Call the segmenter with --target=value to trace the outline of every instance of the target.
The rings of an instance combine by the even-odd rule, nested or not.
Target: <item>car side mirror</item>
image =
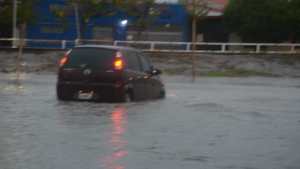
[[[158,75],[162,74],[162,71],[158,69],[154,68],[153,68],[151,72],[152,75]]]

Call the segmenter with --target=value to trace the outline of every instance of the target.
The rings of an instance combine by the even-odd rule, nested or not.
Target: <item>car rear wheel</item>
[[[127,102],[131,102],[131,99],[128,93],[126,94],[125,95],[124,102],[129,103]]]
[[[121,101],[122,102],[127,103],[132,102],[134,98],[133,97],[132,92],[129,91],[127,92],[122,96]]]
[[[165,90],[161,90],[160,93],[160,94],[159,98],[162,99],[166,97],[166,93]]]

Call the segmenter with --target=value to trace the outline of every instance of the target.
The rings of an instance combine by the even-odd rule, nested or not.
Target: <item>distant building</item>
[[[210,10],[205,18],[198,22],[198,28],[197,32],[198,36],[198,41],[207,42],[228,42],[229,40],[229,35],[225,28],[223,21],[223,13],[226,6],[228,2],[228,0],[210,0],[209,2],[209,6]]]
[[[141,31],[133,24],[135,19],[131,16],[128,16],[121,12],[117,12],[112,16],[99,16],[90,18],[87,24],[82,29],[82,39],[89,39],[110,41],[117,40],[133,40],[156,41],[191,41],[191,21],[185,7],[181,4],[182,0],[156,0],[157,4],[156,8],[160,8],[161,14],[155,18],[147,28]],[[27,34],[26,38],[31,39],[70,40],[74,40],[77,38],[75,17],[73,8],[66,5],[66,0],[43,0],[38,2],[33,10],[37,13],[34,23],[27,26]],[[223,22],[223,12],[228,0],[209,0],[209,4],[210,10],[204,20],[198,21],[197,41],[210,42],[229,42],[229,36],[224,27]],[[67,17],[63,19],[59,18],[54,12],[61,9],[67,11]],[[125,28],[120,26],[120,21],[127,18],[128,24]],[[11,28],[6,28],[4,32],[11,32]],[[0,36],[4,37],[8,37],[7,34]],[[0,30],[4,30],[1,27]]]
[[[163,41],[186,41],[189,39],[188,34],[189,24],[187,19],[188,17],[184,7],[179,4],[170,3],[166,4],[161,4],[163,10],[160,15],[156,17],[151,25],[141,33],[132,24],[134,21],[134,17],[128,16],[118,11],[114,16],[100,16],[91,18],[83,29],[82,39],[92,39],[112,41],[113,40],[140,40]],[[32,39],[42,39],[73,40],[77,38],[74,11],[66,8],[65,0],[43,0],[38,3],[34,9],[38,14],[35,23],[28,26],[27,31],[27,38]],[[56,9],[64,9],[69,10],[69,14],[64,21],[55,16],[53,11]],[[120,27],[119,22],[123,19],[129,19],[129,25],[125,29]]]

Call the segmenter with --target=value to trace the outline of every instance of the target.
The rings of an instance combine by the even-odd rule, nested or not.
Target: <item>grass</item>
[[[199,76],[210,77],[244,77],[257,76],[270,77],[274,77],[276,76],[268,72],[257,71],[253,70],[239,69],[230,68],[232,69],[228,69],[221,71],[217,71],[201,72],[196,73],[201,75]],[[191,68],[181,67],[177,68],[173,68],[165,69],[164,70],[163,72],[168,75],[181,75],[187,73],[186,71],[190,72],[191,70]]]
[[[219,71],[213,71],[202,74],[202,76],[213,77],[242,77],[257,76],[270,77],[274,77],[274,75],[270,73],[266,72],[256,71],[252,70],[238,69],[227,69],[229,70]]]
[[[171,75],[175,75],[180,74],[186,71],[187,70],[192,69],[190,68],[183,67],[179,67],[177,68],[171,68],[165,69],[162,71],[166,74]]]

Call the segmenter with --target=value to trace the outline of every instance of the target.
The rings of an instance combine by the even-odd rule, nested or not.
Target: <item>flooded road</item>
[[[82,102],[61,102],[56,100],[55,90],[56,76],[51,74],[24,74],[20,87],[14,84],[13,75],[7,74],[0,74],[0,169],[184,169],[287,169],[300,169],[300,79],[262,78],[200,78],[196,83],[192,83],[183,77],[164,77],[168,97],[164,100],[124,104],[105,104]]]

